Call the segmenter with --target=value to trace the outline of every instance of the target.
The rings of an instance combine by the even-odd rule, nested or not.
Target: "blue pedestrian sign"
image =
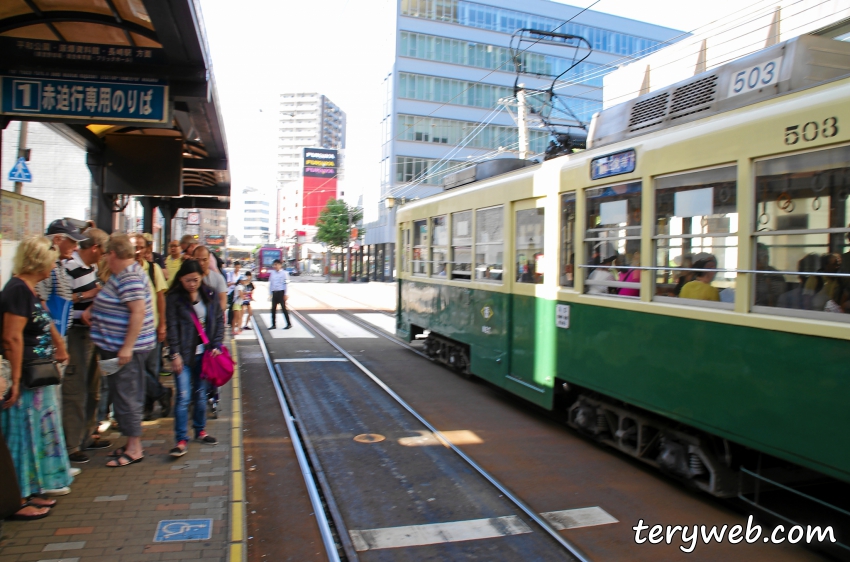
[[[32,182],[32,175],[28,167],[24,158],[20,157],[10,171],[8,178],[9,181],[18,182]]]
[[[154,538],[154,542],[189,541],[196,540],[210,540],[212,532],[212,519],[187,519],[183,520],[163,520],[159,522]]]

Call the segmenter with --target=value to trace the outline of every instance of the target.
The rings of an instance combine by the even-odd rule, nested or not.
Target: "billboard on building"
[[[337,198],[337,173],[338,153],[335,149],[312,148],[304,148],[303,173],[302,225],[315,225],[321,211],[330,199]]]

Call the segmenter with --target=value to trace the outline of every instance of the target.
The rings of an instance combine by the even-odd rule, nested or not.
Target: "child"
[[[232,303],[233,318],[231,324],[233,328],[232,331],[233,335],[239,335],[242,331],[242,305],[244,298],[243,294],[244,290],[243,279],[241,279],[234,285]]]
[[[245,329],[252,329],[251,324],[252,313],[251,302],[253,300],[252,295],[254,288],[252,281],[252,273],[249,271],[244,273],[241,281],[243,290],[242,297],[243,299],[242,304],[243,316],[246,320]]]

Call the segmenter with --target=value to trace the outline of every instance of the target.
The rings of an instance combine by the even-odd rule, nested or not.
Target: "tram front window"
[[[850,322],[850,260],[850,204],[850,147],[845,146],[756,162],[756,199],[754,249],[755,286],[752,297],[753,310],[758,311]]]
[[[655,270],[656,301],[672,300],[680,304],[704,305],[709,302],[719,302],[723,308],[733,308],[738,256],[738,223],[736,182],[737,170],[734,166],[656,177],[655,207],[655,265],[664,269]]]
[[[640,270],[635,268],[640,266],[641,202],[641,181],[631,183],[595,188],[586,190],[587,224],[585,237],[587,265],[585,282],[587,294],[639,297],[640,292]]]
[[[543,284],[543,264],[544,252],[543,245],[545,209],[541,208],[535,208],[516,211],[516,236],[515,240],[516,258],[516,281],[520,283]]]

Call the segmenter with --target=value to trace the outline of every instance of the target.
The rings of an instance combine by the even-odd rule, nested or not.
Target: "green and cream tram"
[[[542,407],[567,411],[572,427],[719,496],[750,499],[753,487],[813,482],[824,477],[850,483],[850,179],[850,44],[804,36],[600,113],[590,128],[588,149],[457,188],[402,206],[397,214],[399,312],[397,335],[410,339],[424,333],[429,354],[463,372],[472,374]]]

